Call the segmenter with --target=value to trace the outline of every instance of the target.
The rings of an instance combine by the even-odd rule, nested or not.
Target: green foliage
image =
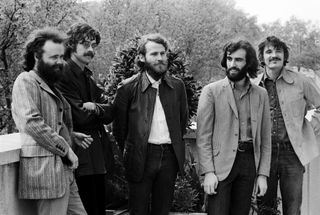
[[[106,182],[109,189],[107,192],[108,194],[108,199],[109,199],[106,206],[108,209],[118,209],[122,207],[127,205],[128,197],[128,184],[125,175],[125,169],[123,163],[123,158],[122,153],[119,149],[113,136],[109,134],[109,140],[111,141],[111,145],[113,150],[115,163],[113,169],[112,174],[107,174],[107,178]]]
[[[23,46],[27,37],[32,30],[46,26],[52,26],[64,30],[77,20],[81,19],[79,15],[81,10],[81,5],[78,4],[76,0],[6,0],[2,0],[0,3],[0,118],[0,133],[12,133],[14,130],[14,125],[11,114],[11,92],[13,83],[18,74],[23,71],[20,63],[22,60]]]
[[[318,26],[314,26],[310,21],[304,21],[297,18],[293,16],[287,22],[283,23],[279,21],[274,22],[267,25],[262,25],[262,32],[261,36],[264,40],[265,36],[274,35],[280,38],[287,43],[290,49],[289,52],[289,66],[293,66],[302,67],[310,69],[316,70],[320,68],[320,42],[319,44],[320,36],[320,30]]]
[[[172,205],[171,211],[180,212],[199,212],[204,211],[204,193],[200,183],[198,175],[195,167],[196,163],[191,151],[190,152],[190,148],[186,147],[189,149],[189,156],[185,164],[185,175],[183,176],[179,175],[176,181],[174,193],[174,197]]]
[[[263,204],[258,207],[258,201],[260,201],[259,199],[252,197],[251,206],[251,210],[249,214],[250,215],[258,215],[268,213],[268,214],[277,215],[281,215],[281,213],[278,209],[278,205],[282,204],[281,203],[281,198],[278,197],[278,198],[274,200],[274,207],[271,208],[264,205]]]
[[[135,61],[137,54],[138,42],[141,36],[137,36],[132,39],[128,40],[117,52],[112,65],[110,71],[104,79],[105,80],[100,81],[100,85],[104,88],[106,99],[113,100],[115,95],[118,84],[123,80],[130,77],[134,74],[139,73],[138,69],[135,65]],[[188,99],[188,103],[190,118],[196,114],[198,99],[200,92],[201,88],[199,83],[195,81],[192,75],[188,71],[187,66],[187,61],[183,52],[178,50],[171,50],[168,54],[168,70],[169,74],[177,77],[181,79],[184,83],[186,87],[186,91]]]

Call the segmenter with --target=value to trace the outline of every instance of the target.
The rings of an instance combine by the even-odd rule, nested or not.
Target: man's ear
[[[36,62],[40,60],[40,54],[36,52],[34,54],[34,58]]]
[[[142,54],[139,54],[139,61],[143,62],[147,61],[145,59],[145,56]]]

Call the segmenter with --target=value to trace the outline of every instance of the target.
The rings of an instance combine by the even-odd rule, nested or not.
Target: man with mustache
[[[173,198],[174,186],[178,170],[183,174],[183,167],[185,155],[185,148],[183,138],[185,131],[188,117],[187,98],[184,83],[179,79],[171,76],[167,74],[168,68],[168,57],[169,45],[166,39],[160,34],[149,34],[142,36],[139,42],[137,61],[137,65],[141,71],[132,77],[123,81],[118,89],[114,104],[115,108],[114,135],[119,145],[123,149],[124,163],[126,170],[126,174],[129,184],[129,211],[131,215],[144,215],[148,214],[157,215],[168,215]]]
[[[74,125],[74,130],[90,135],[93,139],[92,144],[84,144],[75,148],[75,152],[79,158],[79,166],[75,173],[80,196],[86,210],[89,215],[105,215],[106,198],[105,191],[106,190],[105,179],[106,173],[110,174],[113,166],[113,155],[110,141],[104,127],[112,121],[112,110],[111,106],[107,104],[103,96],[103,91],[96,84],[92,77],[92,71],[87,67],[94,57],[96,48],[99,44],[101,38],[99,32],[87,24],[83,23],[79,23],[72,26],[67,33],[68,37],[66,44],[67,47],[66,54],[67,65],[63,77],[57,86],[61,91],[70,104],[72,109],[72,117]]]
[[[308,78],[301,74],[290,70],[285,67],[288,62],[289,54],[289,49],[285,43],[275,36],[269,36],[259,46],[259,58],[261,65],[264,69],[263,73],[253,81],[264,88],[268,91],[270,105],[272,124],[272,158],[270,176],[268,179],[268,190],[265,196],[261,200],[260,205],[261,214],[273,214],[269,209],[277,209],[277,198],[278,182],[280,185],[281,196],[283,211],[283,215],[300,215],[300,209],[302,201],[302,196],[303,174],[305,170],[304,166],[314,158],[319,155],[319,149],[315,134],[312,126],[317,121],[314,114],[310,123],[306,118],[305,115],[310,105],[319,111],[320,107],[320,93],[318,88]]]
[[[93,139],[89,136],[81,133],[73,132],[72,126],[70,106],[54,85],[61,76],[63,72],[64,54],[65,49],[64,44],[65,36],[58,31],[48,28],[34,31],[29,37],[29,39],[26,43],[26,48],[24,56],[24,67],[25,71],[18,76],[14,84],[12,94],[12,114],[17,127],[21,135],[21,139],[22,145],[20,154],[18,196],[22,199],[27,199],[35,205],[37,210],[34,214],[48,215],[49,214],[87,214],[80,199],[77,186],[74,180],[73,170],[78,167],[78,158],[73,151],[73,142],[77,145],[90,144]]]
[[[257,77],[258,63],[255,50],[249,42],[241,40],[240,41],[229,43],[224,47],[224,53],[221,63],[222,67],[226,69],[226,78],[216,82],[206,85],[202,91],[199,100],[197,115],[197,147],[199,158],[200,172],[204,177],[203,185],[204,191],[208,196],[208,215],[248,215],[250,209],[252,192],[258,196],[263,196],[267,189],[267,178],[269,175],[271,153],[270,116],[268,97],[266,90],[251,83],[249,77]]]

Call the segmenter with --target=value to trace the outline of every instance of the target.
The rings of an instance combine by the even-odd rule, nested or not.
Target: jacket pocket
[[[54,156],[54,154],[42,147],[37,145],[26,145],[21,147],[20,157],[43,157]]]
[[[305,113],[305,107],[306,103],[304,99],[302,98],[298,98],[293,100],[289,103],[289,106],[291,110],[294,117],[304,117]]]

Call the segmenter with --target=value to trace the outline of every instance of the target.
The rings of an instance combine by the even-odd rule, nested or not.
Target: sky
[[[242,10],[250,15],[257,15],[257,20],[259,24],[265,23],[269,23],[280,19],[281,22],[284,22],[290,19],[291,16],[294,16],[305,21],[311,21],[320,25],[320,0],[234,0],[236,3],[236,8]]]

